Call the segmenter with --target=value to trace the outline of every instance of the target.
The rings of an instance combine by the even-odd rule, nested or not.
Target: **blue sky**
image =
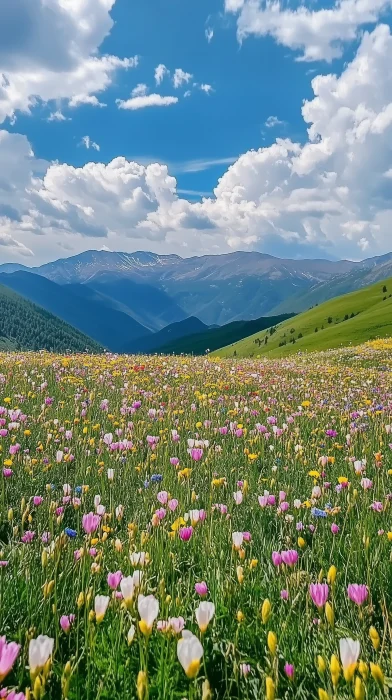
[[[270,144],[279,135],[303,140],[307,132],[300,113],[303,99],[311,95],[309,72],[316,67],[293,61],[293,56],[269,37],[262,41],[252,39],[240,45],[237,40],[235,17],[223,15],[221,0],[172,0],[167,1],[137,0],[117,0],[111,13],[115,24],[110,34],[101,45],[100,52],[125,57],[131,55],[140,55],[138,68],[119,72],[102,99],[108,106],[104,109],[92,110],[90,106],[79,107],[78,111],[62,108],[63,116],[72,117],[72,121],[47,123],[46,118],[53,110],[53,104],[43,105],[34,110],[33,116],[19,116],[11,130],[27,134],[37,156],[81,166],[86,162],[86,152],[79,144],[86,133],[100,146],[100,153],[89,152],[89,159],[107,162],[119,155],[142,162],[157,161],[170,164],[181,189],[211,192],[219,177],[227,168],[227,162],[195,172],[182,171],[202,167],[205,162],[237,157],[248,150]],[[180,90],[174,90],[169,77],[162,82],[160,94],[178,96],[180,102],[168,108],[153,108],[130,112],[117,110],[116,99],[127,99],[138,83],[145,83],[155,92],[154,71],[162,63],[172,71],[179,67],[193,75],[193,79]],[[210,84],[214,91],[209,95],[192,86],[193,82]],[[271,114],[285,123],[269,129],[264,125]],[[208,27],[214,30],[214,37],[208,43],[205,33]],[[187,89],[192,90],[189,98],[182,98]]]
[[[8,144],[1,164],[6,170],[13,149],[20,157],[10,195],[0,189],[0,250],[6,260],[32,256],[31,264],[96,246],[130,250],[141,248],[185,254],[224,252],[234,249],[255,249],[293,257],[362,257],[387,251],[388,241],[390,183],[389,134],[385,128],[373,144],[376,127],[365,140],[357,135],[361,103],[375,118],[386,110],[392,99],[390,73],[390,32],[391,4],[389,0],[343,0],[341,5],[329,0],[275,3],[275,15],[263,0],[66,0],[49,0],[50,16],[43,0],[17,0],[13,9],[0,7],[0,26],[9,39],[0,54],[0,74],[4,75],[5,97],[0,87],[0,127]],[[123,110],[136,87],[141,96],[153,94],[177,100],[174,104]],[[366,163],[371,149],[377,191],[363,199],[364,182],[357,181],[359,171],[349,163]],[[380,60],[377,45],[382,40],[382,74],[377,66],[377,86],[370,73],[360,95],[354,83],[365,57],[370,66]],[[118,64],[117,69],[91,68],[91,61],[110,55]],[[16,51],[8,34],[18,30],[15,18],[26,25]],[[176,68],[191,75],[177,88],[173,83]],[[163,80],[157,85],[153,77],[158,64],[166,66]],[[43,46],[51,32],[59,48],[57,58],[51,45]],[[318,93],[321,76],[332,76],[331,84]],[[27,16],[27,1],[34,7],[34,22]],[[335,116],[349,111],[351,116],[346,124]],[[118,157],[124,159],[120,168],[107,167]],[[151,184],[151,166],[161,164]],[[2,217],[2,208],[7,213],[12,208],[19,215]],[[213,193],[219,178],[223,176],[221,191]],[[90,100],[105,103],[104,107],[94,106]],[[302,113],[304,101],[308,102],[307,114]],[[136,173],[132,161],[144,170]]]

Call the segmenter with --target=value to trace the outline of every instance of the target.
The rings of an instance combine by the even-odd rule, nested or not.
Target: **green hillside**
[[[167,344],[158,348],[157,352],[168,354],[174,353],[178,354],[182,353],[186,354],[203,355],[208,348],[211,351],[215,350],[230,343],[236,342],[252,334],[260,332],[268,328],[273,324],[276,324],[294,316],[294,314],[287,314],[273,317],[262,317],[254,320],[244,321],[234,321],[217,328],[209,329],[202,332],[184,336]]]
[[[392,277],[365,288],[330,300],[276,326],[272,326],[267,332],[257,333],[234,344],[228,345],[214,353],[222,357],[242,357],[257,356],[282,357],[299,352],[323,350],[342,346],[355,345],[379,337],[392,336]]]
[[[100,352],[104,349],[90,338],[45,310],[37,306],[6,287],[0,284],[0,350],[51,350],[55,352],[64,352],[68,350],[72,352],[83,352],[88,348],[90,352]]]

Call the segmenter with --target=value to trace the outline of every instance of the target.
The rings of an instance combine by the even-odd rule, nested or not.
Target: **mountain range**
[[[207,347],[213,348],[213,329],[237,321],[247,321],[300,312],[341,294],[356,290],[392,275],[392,253],[360,261],[299,260],[281,259],[261,253],[240,251],[226,254],[186,258],[175,255],[161,255],[141,251],[130,254],[103,250],[87,252],[32,268],[12,263],[0,264],[0,283],[47,310],[105,347],[116,352],[155,352],[163,348],[179,348],[178,339],[197,334],[208,335],[200,340],[202,347],[211,339]],[[232,342],[240,338],[234,333]]]

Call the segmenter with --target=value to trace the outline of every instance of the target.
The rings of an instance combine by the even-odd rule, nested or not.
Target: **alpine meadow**
[[[0,700],[388,700],[392,691],[392,0],[0,0]]]
[[[311,362],[299,356],[285,360],[231,360],[100,355],[2,354],[0,451],[3,462],[1,504],[1,677],[6,697],[63,698],[280,698],[382,698],[388,696],[391,673],[391,619],[392,384],[391,341],[375,341],[358,348],[314,354]]]

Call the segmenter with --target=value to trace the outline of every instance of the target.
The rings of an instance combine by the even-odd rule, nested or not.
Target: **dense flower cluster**
[[[299,700],[387,697],[391,684],[392,626],[392,342],[379,340],[365,346],[282,361],[184,358],[31,354],[0,355],[0,456],[2,469],[0,535],[0,697],[9,700],[163,698],[295,698]]]

